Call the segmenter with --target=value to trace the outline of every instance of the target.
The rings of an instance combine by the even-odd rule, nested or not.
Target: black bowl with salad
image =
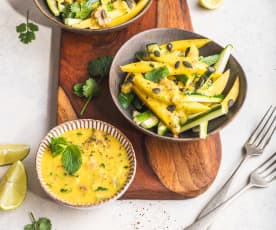
[[[153,0],[33,0],[42,13],[49,19],[63,28],[77,32],[92,33],[96,33],[109,32],[122,29],[139,18],[147,11]]]
[[[164,139],[176,141],[185,141],[208,138],[207,136],[218,131],[232,120],[242,106],[245,99],[247,87],[246,78],[241,66],[231,54],[233,48],[230,44],[222,47],[209,39],[197,34],[178,29],[168,28],[159,28],[143,32],[133,37],[123,45],[116,55],[111,66],[109,84],[112,97],[117,107],[127,120],[144,133]]]

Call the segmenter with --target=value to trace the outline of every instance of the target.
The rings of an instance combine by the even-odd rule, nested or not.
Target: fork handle
[[[239,169],[240,169],[242,164],[249,158],[247,157],[249,156],[245,155],[244,156],[234,170],[228,179],[225,183],[220,189],[207,204],[201,211],[197,218],[197,220],[204,216],[221,204],[224,201],[230,186],[235,177],[238,173]]]
[[[208,228],[218,214],[224,209],[233,201],[238,197],[244,192],[253,186],[252,184],[248,184],[239,191],[233,195],[228,199],[217,207],[212,211],[207,214],[201,218],[199,219],[191,225],[184,229],[187,230],[204,230]]]

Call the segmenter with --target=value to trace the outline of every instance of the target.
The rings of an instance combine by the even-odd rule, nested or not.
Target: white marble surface
[[[248,96],[242,111],[231,124],[222,131],[223,156],[221,165],[217,179],[207,192],[195,199],[180,201],[119,201],[101,209],[90,211],[74,210],[57,205],[46,197],[41,191],[35,175],[34,166],[35,151],[40,140],[54,124],[55,114],[56,81],[57,77],[56,67],[58,58],[59,36],[59,30],[51,28],[49,24],[33,5],[32,0],[1,0],[0,5],[0,88],[0,143],[7,143],[19,142],[31,144],[32,149],[30,154],[24,162],[27,168],[29,179],[29,190],[23,205],[16,210],[7,212],[0,212],[0,230],[21,230],[25,224],[29,223],[28,212],[33,211],[36,216],[48,216],[52,221],[54,228],[59,230],[90,229],[116,229],[120,230],[145,229],[164,229],[179,230],[191,223],[205,204],[216,191],[241,157],[240,150],[242,145],[265,109],[271,104],[275,104],[276,88],[276,0],[261,1],[257,0],[226,0],[221,8],[215,11],[207,11],[198,7],[195,0],[189,0],[195,31],[211,38],[224,45],[230,42],[235,47],[234,54],[243,66],[248,78]],[[252,190],[243,195],[225,211],[211,228],[215,230],[226,229],[247,230],[276,230],[276,181],[271,187],[263,190]],[[18,41],[15,26],[22,22],[27,8],[31,9],[31,18],[40,24],[40,30],[37,35],[37,39],[30,45],[23,45]],[[250,160],[242,169],[238,180],[234,183],[231,191],[235,191],[246,182],[247,175],[257,165],[276,150],[276,134],[266,150],[264,156]],[[0,176],[7,168],[1,167]]]

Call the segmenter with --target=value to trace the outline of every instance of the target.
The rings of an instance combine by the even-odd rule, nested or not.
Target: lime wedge
[[[57,5],[57,1],[55,0],[47,0],[47,2],[48,6],[51,11],[55,16],[59,16],[60,12]]]
[[[212,10],[216,9],[222,5],[223,1],[224,0],[199,0],[200,7],[201,5],[204,8]]]
[[[27,188],[27,178],[24,166],[21,161],[17,161],[8,169],[6,173],[3,177],[0,182],[0,209],[3,210],[11,210],[16,208],[20,206],[24,199],[26,194]]]
[[[0,144],[0,165],[4,165],[13,163],[19,160],[21,160],[27,156],[30,150],[30,148],[28,145],[20,144]]]

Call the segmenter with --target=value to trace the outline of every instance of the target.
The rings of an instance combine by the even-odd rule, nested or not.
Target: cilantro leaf
[[[111,56],[102,56],[104,57],[100,57],[95,60],[90,61],[88,65],[88,71],[91,77],[98,77],[101,81],[102,79],[102,78],[109,75],[109,71],[113,60],[113,57]]]
[[[118,99],[121,105],[124,109],[127,109],[132,102],[134,98],[134,94],[132,92],[130,93],[125,93],[121,92],[118,97]]]
[[[27,27],[26,23],[22,23],[16,27],[16,32],[20,33],[25,32]]]
[[[39,28],[36,24],[32,23],[28,23],[28,27],[31,31],[35,32],[39,30]]]
[[[42,217],[40,217],[37,221],[35,218],[33,214],[34,213],[31,213],[29,214],[32,222],[32,224],[28,224],[24,226],[24,230],[50,230],[52,229],[52,225],[50,220],[48,218]]]
[[[202,57],[204,56],[199,57],[199,61],[200,61],[210,66],[211,65],[215,64],[218,60],[220,56],[219,54],[215,54],[215,55],[208,56],[206,57]]]
[[[32,41],[36,39],[35,32],[37,32],[39,29],[39,27],[33,23],[29,22],[29,11],[27,11],[26,22],[27,23],[22,23],[17,26],[16,27],[16,32],[20,34],[19,35],[18,37],[21,42],[25,44],[31,43]]]
[[[145,75],[145,79],[155,82],[158,82],[169,75],[169,70],[167,66],[161,66],[163,67],[156,68],[151,71],[146,73]]]
[[[100,87],[96,81],[94,79],[90,78],[84,83],[78,83],[73,86],[73,91],[75,95],[79,97],[83,97],[87,98],[87,99],[82,109],[81,110],[80,115],[83,115],[89,103],[92,99],[94,96],[98,96],[100,92]]]
[[[34,224],[28,224],[24,226],[24,230],[36,230]]]
[[[79,97],[83,97],[84,96],[83,93],[83,85],[85,84],[81,83],[78,83],[73,86],[73,91],[75,95]]]
[[[68,144],[66,139],[63,137],[52,137],[51,140],[50,145],[50,149],[52,153],[52,154],[54,157],[58,156],[58,155],[63,153]]]
[[[73,93],[77,96],[86,98],[86,101],[80,112],[81,117],[83,115],[89,103],[92,99],[94,96],[98,96],[100,93],[100,86],[99,84],[103,78],[104,77],[108,75],[111,65],[113,58],[112,56],[106,56],[95,59],[89,62],[88,67],[88,71],[91,77],[87,79],[83,84],[83,82],[77,83],[73,86]],[[97,79],[93,78],[92,77],[97,77]]]
[[[99,87],[97,83],[93,78],[88,78],[90,79],[86,80],[85,84],[83,86],[83,95],[87,98],[92,97],[90,96],[98,95],[99,93]]]
[[[63,153],[62,156],[62,162],[63,166],[67,172],[71,175],[72,175],[77,171],[78,171],[82,163],[82,161],[81,154],[79,149],[76,145],[70,144]]]
[[[48,218],[42,217],[38,219],[37,224],[37,229],[40,230],[51,230],[52,226],[51,222]]]

